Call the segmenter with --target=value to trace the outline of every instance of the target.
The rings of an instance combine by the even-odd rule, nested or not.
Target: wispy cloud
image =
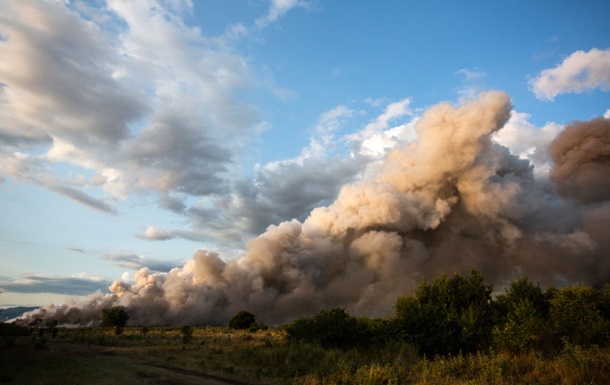
[[[112,262],[116,265],[122,267],[134,270],[138,270],[142,268],[146,267],[153,271],[164,272],[168,272],[173,268],[184,264],[184,260],[157,260],[133,254],[111,254],[103,257],[103,258]]]
[[[102,200],[93,197],[80,190],[71,187],[65,186],[60,186],[52,188],[52,190],[69,198],[78,203],[83,205],[105,213],[116,214],[116,209],[112,206]]]
[[[66,277],[37,274],[22,275],[19,279],[13,279],[5,277],[0,278],[0,288],[8,292],[23,293],[52,293],[70,295],[86,295],[99,290],[106,290],[111,283],[110,281],[97,277],[84,274]]]
[[[487,76],[486,72],[482,70],[477,68],[472,70],[470,69],[463,68],[459,70],[456,73],[464,77],[464,81],[469,82],[481,80]]]
[[[305,8],[311,6],[311,2],[304,0],[271,0],[268,10],[266,15],[256,20],[256,24],[258,28],[263,28],[267,26],[272,23],[292,9],[296,7],[301,7]]]

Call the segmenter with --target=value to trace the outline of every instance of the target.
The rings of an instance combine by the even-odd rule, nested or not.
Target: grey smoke
[[[523,273],[546,286],[578,281],[594,284],[607,281],[610,276],[610,266],[606,257],[610,248],[610,203],[608,199],[608,147],[610,131],[606,120],[577,123],[566,128],[550,148],[556,164],[550,173],[559,193],[536,181],[531,164],[491,140],[491,135],[502,128],[510,117],[511,105],[508,95],[495,91],[482,94],[477,100],[459,106],[444,103],[431,107],[416,124],[418,140],[387,155],[381,172],[365,181],[343,187],[336,201],[327,207],[315,208],[304,221],[291,220],[271,227],[247,244],[247,250],[241,257],[226,259],[212,251],[200,250],[183,266],[164,273],[153,272],[147,268],[139,269],[132,282],[117,280],[109,287],[111,294],[96,294],[82,302],[46,307],[30,313],[28,317],[53,316],[63,323],[94,323],[104,306],[123,305],[129,308],[132,324],[222,324],[240,309],[251,311],[264,323],[281,323],[328,307],[343,307],[352,313],[372,316],[389,315],[396,298],[413,290],[424,277],[434,277],[441,273],[466,273],[474,266],[478,267],[489,281],[502,285]]]

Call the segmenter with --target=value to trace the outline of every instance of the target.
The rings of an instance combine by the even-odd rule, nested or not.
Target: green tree
[[[549,296],[543,292],[539,285],[535,285],[528,277],[523,276],[512,282],[503,294],[497,296],[496,299],[495,304],[501,318],[505,317],[516,308],[520,306],[520,302],[527,300],[531,303],[534,311],[539,315],[547,318],[549,310]]]
[[[550,302],[550,317],[552,325],[561,338],[567,338],[570,343],[583,346],[598,345],[603,345],[608,342],[610,335],[610,321],[604,315],[606,308],[606,293],[586,285],[577,285],[557,290]]]
[[[493,312],[491,294],[493,286],[485,284],[482,274],[474,268],[469,277],[465,278],[459,273],[450,278],[444,275],[430,283],[424,281],[417,289],[413,295],[399,298],[395,305],[395,320],[400,338],[405,339],[413,344],[424,354],[431,355],[457,353],[461,351],[470,352],[486,348],[490,343],[493,324],[492,318]]]
[[[546,295],[541,289],[539,285],[535,285],[526,277],[521,277],[511,283],[510,287],[506,289],[505,293],[498,296],[495,302],[497,313],[496,325],[493,331],[494,342],[497,347],[513,352],[522,352],[532,350],[551,350],[555,344],[553,328],[549,325],[549,297],[554,291],[550,291]]]
[[[101,319],[101,325],[105,327],[114,327],[115,333],[120,335],[129,318],[129,314],[124,306],[115,306],[110,308],[104,309],[102,310]]]
[[[256,319],[254,314],[241,310],[234,316],[230,319],[228,323],[230,328],[237,329],[248,329],[256,323]]]

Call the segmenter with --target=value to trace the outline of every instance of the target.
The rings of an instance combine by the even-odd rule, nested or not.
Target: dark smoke
[[[567,127],[551,145],[551,155],[555,165],[551,172],[551,177],[557,183],[558,191],[561,195],[575,200],[582,203],[588,203],[601,202],[610,200],[610,120],[603,118],[599,118],[584,122],[576,122]]]
[[[345,186],[332,206],[314,209],[303,223],[293,220],[269,227],[267,231],[249,243],[244,256],[226,261],[214,252],[200,250],[181,268],[175,268],[166,274],[150,272],[146,267],[137,272],[134,284],[117,280],[110,286],[111,294],[93,296],[83,303],[44,307],[28,316],[53,316],[63,323],[94,323],[104,306],[123,305],[129,308],[132,324],[222,324],[239,310],[249,310],[266,323],[281,323],[324,308],[343,307],[353,314],[388,315],[396,298],[413,290],[422,279],[443,273],[466,273],[476,265],[487,279],[501,285],[523,273],[544,285],[560,285],[576,281],[591,283],[605,282],[609,279],[610,221],[608,155],[610,131],[607,120],[598,119],[569,126],[551,146],[555,165],[551,173],[559,195],[534,179],[532,166],[491,140],[491,135],[508,121],[511,109],[509,97],[500,91],[481,94],[479,99],[458,107],[445,103],[431,107],[417,123],[418,140],[390,154],[378,175],[355,185]]]

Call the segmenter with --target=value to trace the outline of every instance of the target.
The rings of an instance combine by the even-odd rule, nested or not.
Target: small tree
[[[185,345],[186,344],[191,340],[192,336],[192,330],[190,326],[189,325],[185,325],[181,327],[180,332],[181,330],[182,340]]]
[[[116,306],[102,310],[101,321],[101,325],[105,327],[114,327],[115,333],[118,335],[122,333],[123,329],[127,322],[129,318],[129,316],[124,306]]]
[[[604,345],[610,340],[610,321],[604,317],[604,293],[587,285],[576,285],[558,290],[550,301],[550,315],[551,323],[560,336],[568,339],[570,343],[583,346],[598,345]]]
[[[248,329],[255,324],[256,320],[253,314],[246,311],[240,311],[228,321],[229,327],[235,329]]]
[[[496,346],[513,352],[522,352],[532,350],[547,350],[552,349],[555,343],[553,330],[549,322],[549,296],[542,291],[539,285],[535,285],[526,277],[521,277],[511,283],[510,287],[502,294],[497,297],[495,304],[497,312],[497,318],[493,333]]]
[[[444,275],[430,283],[424,281],[417,289],[413,295],[398,298],[395,305],[395,320],[399,337],[414,344],[422,353],[432,356],[438,354],[454,354],[461,351],[470,352],[485,349],[490,342],[492,330],[492,317],[493,311],[491,298],[492,286],[485,283],[482,274],[474,268],[467,279],[458,273],[451,278]]]

